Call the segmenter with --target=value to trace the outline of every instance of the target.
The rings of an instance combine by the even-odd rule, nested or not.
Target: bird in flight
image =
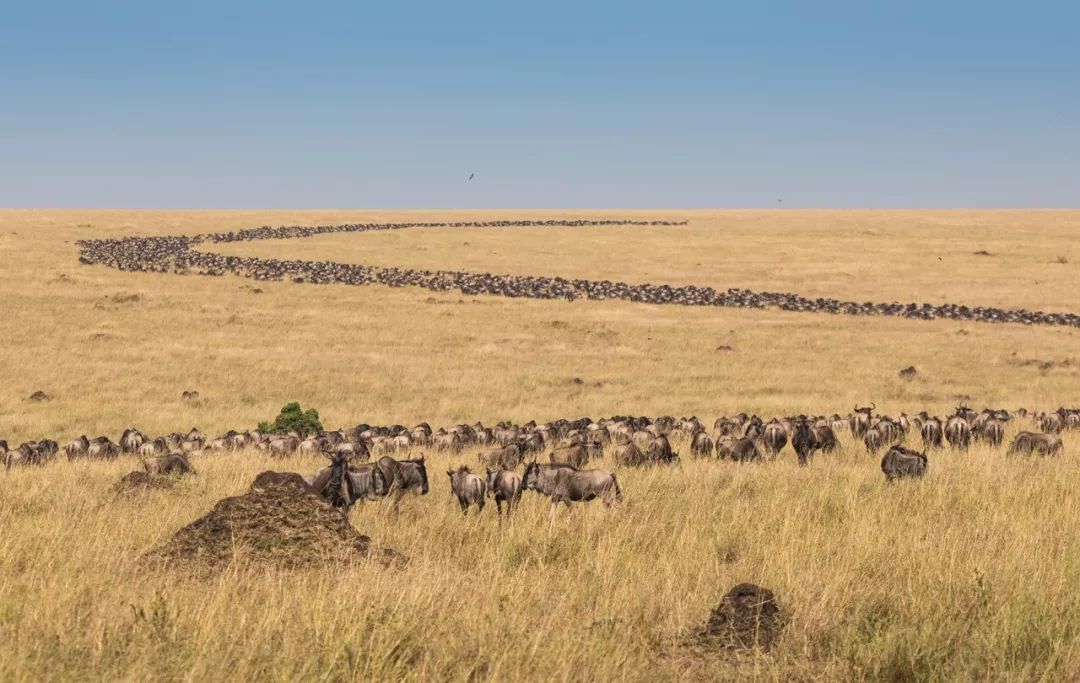
[[[470,173],[468,180],[472,180],[475,174],[476,173]]]

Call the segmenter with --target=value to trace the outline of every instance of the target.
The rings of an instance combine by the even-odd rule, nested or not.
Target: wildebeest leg
[[[478,510],[478,515],[483,512],[482,511],[484,507],[485,503],[485,502],[482,498],[477,504]]]
[[[468,503],[464,500],[459,498],[458,500],[460,508],[464,516],[467,516],[468,507]]]
[[[550,511],[549,517],[550,521],[554,521],[556,516],[558,507],[559,501],[553,499],[552,504]]]
[[[502,515],[502,504],[501,502],[497,497],[496,500],[497,511],[500,516]],[[509,501],[507,505],[508,509],[508,514],[509,512]]]

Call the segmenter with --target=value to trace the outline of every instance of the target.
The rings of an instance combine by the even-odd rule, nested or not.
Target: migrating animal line
[[[227,273],[259,280],[292,280],[298,283],[362,285],[379,284],[394,287],[415,286],[438,292],[457,291],[465,295],[492,295],[519,298],[577,300],[621,300],[640,303],[761,309],[863,316],[887,316],[926,320],[944,319],[977,322],[1080,327],[1080,314],[952,304],[861,302],[824,297],[810,298],[795,293],[760,291],[732,288],[722,291],[706,286],[675,286],[530,275],[514,275],[369,266],[328,261],[308,261],[222,255],[197,249],[200,244],[272,239],[294,239],[339,232],[365,232],[414,228],[467,228],[641,226],[684,226],[688,221],[580,220],[506,220],[469,222],[365,223],[339,225],[262,227],[228,232],[199,234],[191,236],[131,237],[79,241],[81,263],[130,271],[221,276]]]
[[[855,409],[849,415],[776,417],[767,421],[745,413],[717,418],[710,431],[699,418],[613,416],[595,421],[585,418],[538,423],[458,424],[433,430],[429,424],[380,426],[366,424],[308,435],[232,430],[213,438],[196,429],[154,438],[129,427],[114,443],[107,435],[90,439],[84,435],[63,445],[49,439],[24,443],[12,449],[0,439],[0,455],[7,469],[45,465],[65,454],[68,460],[114,460],[124,453],[139,456],[147,475],[194,475],[191,461],[254,449],[280,459],[299,454],[327,456],[331,463],[305,479],[309,487],[346,513],[353,505],[388,499],[395,512],[406,493],[428,494],[429,484],[424,455],[397,460],[392,456],[422,448],[455,457],[472,447],[487,476],[475,475],[465,462],[447,471],[451,491],[464,515],[474,506],[481,513],[488,497],[494,498],[499,512],[511,513],[527,490],[548,496],[553,516],[559,505],[600,500],[608,507],[623,500],[623,491],[613,470],[585,468],[610,454],[616,468],[674,465],[681,460],[672,443],[688,447],[694,457],[749,463],[775,459],[789,443],[801,466],[809,466],[816,453],[829,454],[839,448],[841,434],[856,446],[861,441],[870,456],[887,449],[879,464],[888,481],[926,475],[930,454],[948,445],[956,453],[966,452],[974,441],[1001,448],[1007,424],[1019,418],[1042,432],[1019,430],[1009,443],[1008,454],[1057,456],[1063,451],[1062,432],[1080,429],[1080,408],[1038,413],[988,409],[978,412],[961,405],[949,416],[875,414],[876,404]],[[906,446],[909,435],[919,435],[922,452]],[[539,462],[545,452],[549,462]]]

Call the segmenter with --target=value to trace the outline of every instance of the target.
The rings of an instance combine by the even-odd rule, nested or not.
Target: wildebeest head
[[[520,482],[519,491],[531,490],[535,491],[539,490],[539,478],[540,466],[535,460],[525,466],[525,470]]]

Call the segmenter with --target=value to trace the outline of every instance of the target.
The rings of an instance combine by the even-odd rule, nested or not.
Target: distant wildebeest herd
[[[108,436],[77,438],[62,445],[48,438],[11,447],[0,439],[0,453],[6,468],[46,465],[62,455],[69,460],[113,460],[126,453],[139,456],[148,475],[194,475],[193,460],[252,449],[283,459],[298,454],[327,456],[331,463],[308,478],[309,485],[345,512],[354,504],[390,498],[394,511],[406,493],[428,494],[429,482],[424,455],[398,460],[393,456],[420,448],[456,456],[472,448],[485,475],[474,474],[466,461],[448,470],[449,488],[464,514],[473,506],[480,512],[489,498],[510,515],[524,491],[536,491],[550,498],[553,515],[558,505],[599,499],[609,506],[622,500],[623,493],[616,475],[608,469],[590,469],[586,466],[609,457],[616,468],[674,465],[681,460],[672,443],[688,448],[691,456],[745,463],[776,459],[789,444],[800,466],[808,466],[816,453],[831,453],[838,448],[841,436],[863,446],[872,456],[885,449],[880,465],[888,481],[926,474],[930,452],[947,447],[963,453],[976,441],[997,448],[1003,444],[1006,423],[1024,419],[1039,431],[1018,431],[1010,441],[1009,455],[1060,455],[1063,431],[1080,429],[1080,408],[1034,413],[986,408],[979,412],[960,405],[949,416],[877,414],[874,403],[845,415],[776,417],[768,420],[744,413],[716,419],[711,430],[698,418],[616,416],[595,421],[589,418],[536,423],[460,424],[433,430],[426,421],[413,427],[361,425],[309,435],[232,430],[212,438],[195,429],[153,438],[129,427],[114,443]],[[903,445],[921,439],[922,451]]]
[[[855,302],[832,298],[811,298],[792,293],[754,291],[736,288],[720,291],[711,287],[634,284],[616,281],[398,268],[385,268],[328,261],[311,261],[229,256],[196,250],[198,244],[252,240],[298,238],[337,232],[361,232],[425,227],[466,228],[632,226],[683,226],[687,221],[573,220],[550,221],[508,220],[502,221],[439,223],[373,223],[307,227],[301,226],[263,227],[238,231],[187,236],[135,237],[80,241],[80,262],[131,271],[221,276],[227,273],[260,280],[286,280],[323,284],[414,286],[442,292],[457,291],[467,295],[483,294],[536,299],[612,299],[643,303],[766,309],[851,315],[892,316],[929,320],[944,319],[980,322],[1052,325],[1080,327],[1080,315],[952,304]]]

